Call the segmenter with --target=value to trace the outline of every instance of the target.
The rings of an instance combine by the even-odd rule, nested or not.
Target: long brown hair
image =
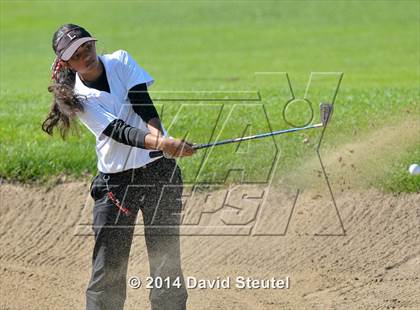
[[[56,58],[52,67],[52,84],[48,87],[48,91],[53,94],[53,100],[51,105],[51,109],[46,119],[42,125],[42,130],[51,135],[53,135],[54,126],[58,128],[63,139],[66,137],[70,128],[74,122],[77,112],[83,111],[83,97],[79,96],[74,93],[75,77],[75,72],[69,68],[63,67],[60,59]],[[81,27],[73,24],[66,24],[62,26],[54,33],[52,41],[52,47],[55,53],[56,52],[58,44],[63,35],[71,29]]]

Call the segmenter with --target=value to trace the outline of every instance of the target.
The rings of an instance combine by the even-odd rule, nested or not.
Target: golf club
[[[310,125],[303,127],[292,128],[288,129],[265,133],[248,136],[239,138],[228,139],[216,142],[209,143],[205,144],[194,144],[192,147],[197,150],[211,147],[216,146],[245,141],[262,138],[269,137],[282,134],[294,132],[323,127],[325,127],[330,119],[333,111],[333,106],[329,103],[320,103],[320,113],[321,123]],[[160,157],[166,155],[161,151],[154,151],[149,153],[150,158]]]

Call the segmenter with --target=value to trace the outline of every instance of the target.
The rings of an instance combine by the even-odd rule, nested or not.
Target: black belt
[[[105,175],[106,176],[110,177],[108,178],[109,180],[116,179],[122,179],[136,175],[144,173],[146,169],[154,168],[155,167],[163,164],[166,162],[171,162],[175,163],[177,162],[173,159],[168,159],[164,157],[160,158],[140,167],[130,169],[118,172],[112,173],[107,173],[99,172],[99,175],[102,179]]]

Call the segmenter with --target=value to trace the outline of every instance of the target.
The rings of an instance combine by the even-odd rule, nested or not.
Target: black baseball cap
[[[92,41],[97,41],[97,39],[92,37],[88,31],[81,27],[76,27],[66,31],[63,35],[59,41],[57,46],[56,53],[57,57],[65,61],[69,60],[81,45],[87,42]]]

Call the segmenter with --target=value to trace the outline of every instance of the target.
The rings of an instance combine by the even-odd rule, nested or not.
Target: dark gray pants
[[[159,276],[162,280],[168,277],[173,281],[179,276],[181,287],[163,285],[161,288],[151,288],[149,296],[152,310],[181,310],[186,309],[187,293],[181,268],[179,235],[180,213],[182,209],[181,195],[182,191],[182,179],[180,170],[175,161],[166,158],[162,158],[144,167],[113,174],[107,174],[99,173],[92,182],[91,189],[91,195],[95,202],[93,213],[93,228],[95,236],[95,243],[92,260],[93,267],[90,281],[86,293],[86,310],[118,310],[123,309],[126,296],[127,275],[127,267],[137,213],[141,211],[145,227],[144,231],[149,260],[150,276],[155,279]],[[131,216],[125,214],[108,198],[105,178],[109,177],[108,184],[109,190],[113,192],[122,205],[130,211]]]

